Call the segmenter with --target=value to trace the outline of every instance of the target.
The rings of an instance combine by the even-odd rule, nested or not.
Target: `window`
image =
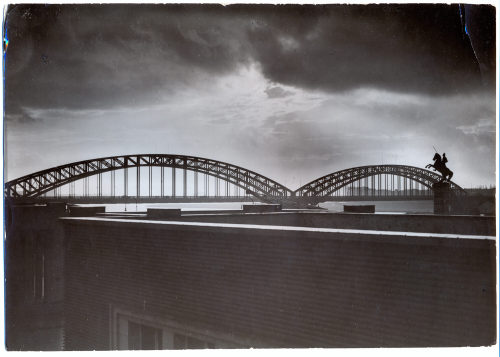
[[[237,348],[246,345],[235,341],[233,336],[221,335],[219,334],[215,335],[213,331],[208,336],[207,331],[203,331],[172,321],[165,321],[156,317],[130,313],[124,310],[112,308],[111,315],[111,319],[112,349],[129,350],[194,349]]]
[[[163,349],[165,341],[163,330],[160,326],[156,326],[145,321],[120,314],[116,314],[116,325],[117,339],[115,348],[122,350],[154,350]]]
[[[210,342],[199,339],[179,333],[174,333],[174,342],[173,349],[207,349],[205,348],[214,349],[216,344]]]
[[[162,330],[160,329],[130,321],[128,321],[128,350],[155,350],[162,349]]]

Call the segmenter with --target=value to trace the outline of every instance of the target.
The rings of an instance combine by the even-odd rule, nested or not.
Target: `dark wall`
[[[495,241],[491,239],[454,239],[319,232],[296,230],[232,228],[167,224],[65,219],[66,249],[66,283],[65,288],[66,348],[70,350],[105,350],[110,348],[110,313],[114,307],[160,318],[165,318],[220,335],[231,335],[253,347],[286,347],[477,346],[493,344],[496,338],[495,257]]]
[[[11,350],[55,350],[62,349],[62,331],[63,327],[62,314],[63,287],[64,281],[63,236],[62,227],[58,219],[66,214],[66,204],[53,204],[44,205],[5,205],[6,237],[5,246],[5,273],[6,349]]]
[[[208,222],[276,225],[309,227],[378,230],[412,232],[441,233],[447,233],[473,235],[484,235],[495,236],[496,232],[495,228],[496,221],[495,217],[473,216],[454,216],[394,214],[364,214],[318,213],[309,212],[293,213],[288,212],[269,214],[216,214],[190,215],[186,211],[181,219],[177,218],[171,220],[179,220],[195,222]]]

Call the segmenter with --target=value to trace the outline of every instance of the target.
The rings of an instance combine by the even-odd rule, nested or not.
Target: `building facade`
[[[178,222],[96,218],[64,218],[63,222],[65,233],[65,349],[71,350],[284,347],[377,347],[480,346],[494,344],[496,338],[495,237],[449,234],[409,233],[381,231],[357,231],[340,229],[188,222]]]

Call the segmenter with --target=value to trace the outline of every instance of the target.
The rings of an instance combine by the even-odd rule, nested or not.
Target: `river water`
[[[419,200],[415,201],[379,201],[335,202],[323,202],[319,206],[326,209],[331,212],[343,212],[343,205],[375,205],[375,209],[376,213],[384,214],[427,213],[433,213],[433,200]],[[105,204],[106,212],[145,212],[149,208],[179,208],[184,211],[203,210],[240,210],[243,204],[253,204],[250,202],[222,202],[218,203],[167,203],[123,204]],[[82,204],[78,206],[103,206],[94,204]]]

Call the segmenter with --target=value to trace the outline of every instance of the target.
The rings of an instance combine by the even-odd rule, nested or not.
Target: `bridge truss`
[[[172,186],[171,195],[176,196],[176,170],[182,170],[183,196],[187,196],[187,171],[194,172],[193,179],[194,193],[197,197],[198,179],[198,173],[205,174],[206,178],[210,176],[243,189],[248,196],[248,194],[258,197],[285,197],[291,195],[292,191],[277,182],[255,172],[238,166],[223,162],[199,157],[179,155],[155,154],[147,154],[143,155],[130,155],[101,158],[72,163],[33,173],[5,183],[4,193],[6,198],[34,198],[73,182],[97,175],[97,196],[102,196],[102,173],[111,172],[111,190],[113,197],[115,193],[116,178],[113,171],[123,170],[123,196],[129,196],[129,169],[136,168],[134,181],[136,185],[135,192],[136,196],[141,196],[141,167],[149,167],[149,196],[152,196],[152,167],[161,167],[161,196],[165,195],[165,181],[166,177],[165,168],[172,168],[170,179]],[[88,192],[88,181],[83,190]],[[216,194],[220,185],[217,180]],[[207,189],[208,179],[204,183]],[[226,184],[226,195],[229,188]]]
[[[273,180],[250,170],[224,162],[193,156],[158,154],[144,154],[107,157],[82,161],[59,166],[27,175],[5,183],[4,194],[7,199],[30,199],[45,196],[51,191],[56,198],[64,197],[60,194],[61,187],[69,188],[67,197],[74,201],[85,200],[94,202],[120,199],[124,202],[133,197],[142,199],[148,202],[160,202],[165,197],[194,201],[203,196],[205,200],[255,197],[270,202],[298,201],[313,203],[330,200],[347,199],[359,200],[368,199],[432,199],[432,185],[441,180],[441,175],[425,169],[402,165],[380,165],[356,167],[335,172],[319,178],[293,191]],[[75,181],[83,181],[79,197],[76,193]],[[450,182],[451,189],[463,191],[459,185]],[[145,183],[147,177],[147,193],[141,194],[141,188]],[[153,180],[153,169],[159,172],[159,180]],[[103,187],[109,188],[109,195],[105,194]],[[220,189],[220,180],[225,186],[225,190]],[[170,183],[171,189],[167,191],[166,183]],[[95,188],[95,194],[91,193],[90,186]],[[190,192],[188,193],[188,171]],[[95,185],[89,184],[91,177]],[[171,173],[166,172],[167,167],[171,169]],[[117,182],[121,190],[116,190]],[[150,170],[146,175],[143,170]],[[198,174],[204,176],[199,180]],[[179,185],[182,190],[179,195]]]
[[[342,189],[349,187],[348,191],[343,193],[344,196],[365,196],[392,195],[411,196],[424,194],[425,195],[432,195],[432,185],[442,180],[442,176],[438,173],[417,167],[402,165],[377,165],[375,166],[364,166],[346,169],[329,174],[312,181],[304,185],[295,191],[294,194],[299,197],[316,197],[341,195]],[[463,192],[463,189],[454,182],[450,182],[450,188]],[[357,188],[354,184],[358,183]]]

